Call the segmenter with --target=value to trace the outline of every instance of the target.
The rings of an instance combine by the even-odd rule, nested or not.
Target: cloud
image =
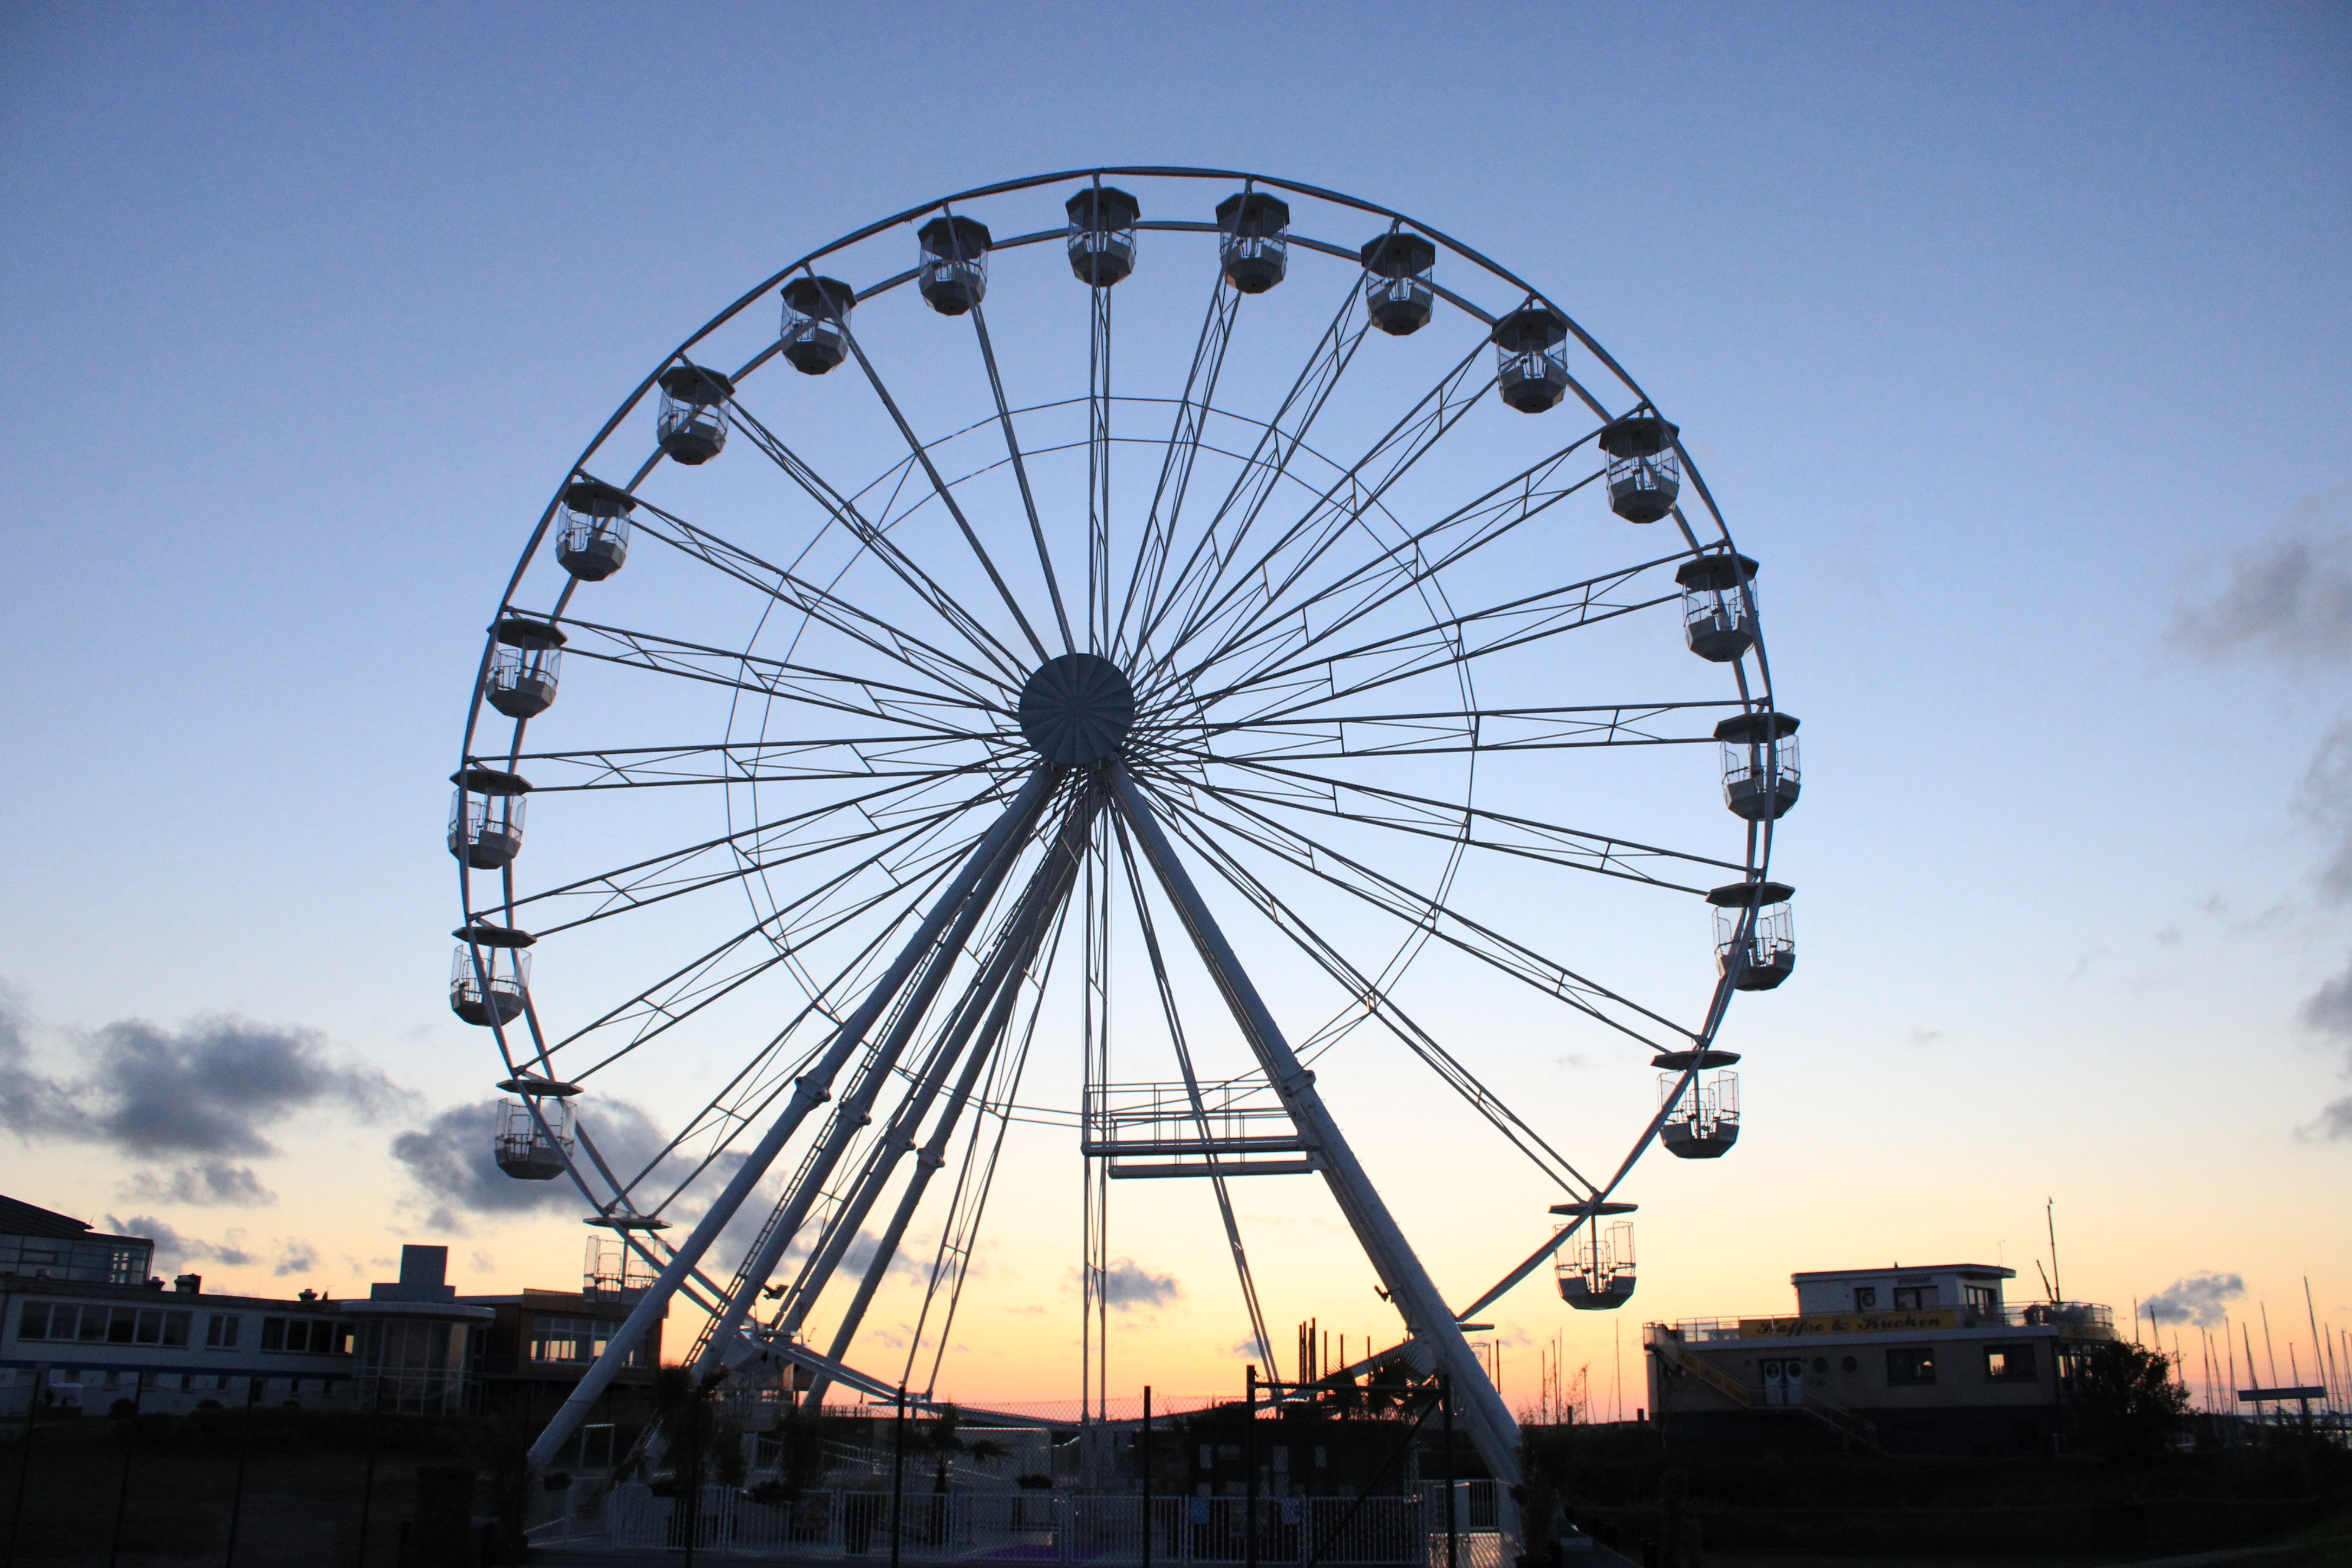
[[[135,1215],[123,1219],[109,1215],[105,1222],[112,1233],[152,1238],[155,1247],[155,1263],[160,1273],[171,1267],[209,1261],[230,1267],[249,1267],[261,1261],[256,1255],[236,1243],[237,1232],[232,1230],[229,1242],[219,1244],[183,1235],[166,1222],[152,1215]]]
[[[2225,1303],[2243,1296],[2245,1288],[2240,1275],[2206,1272],[2185,1277],[2144,1301],[2142,1309],[2152,1321],[2187,1323],[2204,1328],[2219,1327],[2225,1320]]]
[[[1123,1311],[1138,1308],[1157,1309],[1182,1298],[1182,1286],[1172,1275],[1154,1274],[1130,1258],[1121,1258],[1111,1264],[1102,1279],[1103,1301],[1112,1309]]]
[[[2352,1141],[2352,1096],[2331,1102],[2323,1110],[2317,1121],[2303,1131],[2305,1136],[2315,1136],[2332,1141]]]
[[[320,1256],[314,1246],[301,1239],[290,1239],[281,1243],[279,1257],[272,1270],[274,1275],[283,1277],[307,1273],[319,1266]]]
[[[2352,485],[2346,485],[2299,502],[2291,528],[2228,561],[2221,581],[2176,610],[2173,631],[2176,641],[2214,658],[2251,652],[2298,669],[2352,662]]]
[[[134,1173],[122,1186],[123,1195],[145,1203],[169,1202],[193,1206],[263,1206],[277,1203],[278,1194],[264,1186],[251,1166],[235,1165],[221,1159],[176,1167],[168,1173],[142,1171]]]
[[[298,1113],[338,1106],[370,1118],[399,1102],[403,1093],[375,1069],[334,1059],[315,1031],[261,1025],[232,1016],[200,1017],[176,1032],[135,1018],[108,1024],[78,1043],[88,1069],[75,1081],[51,1080],[33,1066],[18,1009],[0,995],[0,1095],[11,1105],[11,1125],[22,1140],[61,1138],[105,1144],[135,1157],[176,1153],[218,1161],[219,1182],[200,1163],[184,1183],[194,1201],[232,1202],[259,1189],[257,1179],[241,1183],[222,1157],[274,1154],[268,1131]],[[157,1194],[177,1194],[178,1174],[153,1178]]]
[[[2303,1022],[2314,1031],[2338,1038],[2352,1046],[2352,962],[2348,962],[2345,972],[2323,984],[2319,989],[2305,1002],[2302,1012]]]
[[[2321,892],[2336,901],[2352,901],[2352,721],[2338,720],[2326,732],[2296,792],[2296,811],[2333,839],[2328,860],[2320,872]]]

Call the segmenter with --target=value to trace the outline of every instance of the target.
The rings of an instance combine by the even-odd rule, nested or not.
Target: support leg
[[[640,1300],[531,1447],[528,1458],[533,1471],[544,1469],[667,1308],[669,1300],[814,1108],[830,1096],[830,1083],[992,868],[1007,858],[1007,850],[1028,833],[1055,781],[1056,770],[1042,765],[1029,779],[940,895],[919,929],[856,1013],[845,1022],[820,1064],[798,1081],[789,1103]]]
[[[1145,798],[1123,765],[1114,764],[1111,777],[1119,807],[1232,1010],[1262,1068],[1290,1111],[1294,1123],[1314,1146],[1330,1190],[1417,1344],[1462,1392],[1472,1438],[1507,1502],[1507,1492],[1519,1479],[1517,1426],[1441,1296],[1366,1174],[1314,1086],[1314,1075],[1300,1064],[1210,911]]]

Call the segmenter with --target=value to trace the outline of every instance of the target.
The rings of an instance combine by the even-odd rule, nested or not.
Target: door
[[[1768,1359],[1761,1363],[1760,1370],[1762,1374],[1764,1403],[1767,1406],[1780,1406],[1788,1404],[1785,1369],[1788,1363],[1780,1359]]]
[[[1804,1383],[1806,1373],[1805,1363],[1801,1359],[1790,1358],[1783,1363],[1784,1404],[1790,1406],[1801,1406],[1804,1403]]]

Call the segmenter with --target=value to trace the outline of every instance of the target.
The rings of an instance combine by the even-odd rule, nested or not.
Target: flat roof
[[[99,1241],[131,1241],[152,1247],[152,1238],[98,1233],[87,1222],[0,1194],[0,1235],[67,1240]]]
[[[1889,1274],[1917,1275],[1957,1273],[2008,1279],[2016,1278],[2016,1271],[2000,1266],[1977,1263],[1955,1263],[1951,1264],[1903,1266],[1894,1265],[1870,1268],[1800,1272],[1790,1275],[1791,1283],[1797,1283],[1883,1277]]]

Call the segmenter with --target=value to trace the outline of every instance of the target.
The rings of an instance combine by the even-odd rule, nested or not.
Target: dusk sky
[[[454,902],[443,823],[486,623],[547,500],[606,416],[701,321],[804,250],[951,191],[1053,170],[1150,163],[1254,171],[1352,193],[1456,236],[1560,301],[1676,420],[1741,548],[1758,558],[1776,695],[1803,723],[1805,788],[1772,864],[1797,889],[1798,973],[1731,1011],[1748,1122],[1721,1163],[1647,1158],[1620,1194],[1640,1203],[1641,1289],[1622,1313],[1571,1315],[1539,1274],[1493,1310],[1514,1405],[1556,1333],[1602,1387],[1620,1335],[1631,1389],[1641,1321],[1786,1309],[1791,1270],[1957,1260],[2006,1263],[2032,1296],[2051,1198],[2069,1298],[2302,1322],[2305,1276],[2326,1332],[2352,1323],[2352,15],[2345,5],[619,6],[163,8],[19,4],[0,12],[0,326],[8,502],[0,780],[0,1191],[167,1243],[158,1266],[259,1291],[363,1292],[408,1241],[447,1242],[461,1289],[572,1288],[583,1235],[577,1200],[501,1188],[478,1137],[497,1058],[445,1005]],[[1078,1162],[1066,1131],[1034,1128],[985,1233],[942,1391],[1005,1401],[1075,1397]],[[1358,1137],[1441,1287],[1465,1301],[1548,1234],[1541,1190],[1413,1108],[1422,1089],[1341,1049],[1318,1073],[1370,1109]],[[1110,1248],[1135,1285],[1114,1319],[1113,1389],[1237,1386],[1245,1327],[1204,1194],[1115,1194]],[[1642,1061],[1582,1056],[1472,987],[1442,1004],[1441,1032],[1538,1127],[1625,1142],[1655,1101]],[[1239,1194],[1279,1349],[1298,1320],[1385,1340],[1397,1322],[1319,1188],[1270,1180]],[[1699,933],[1674,965],[1706,981]]]

